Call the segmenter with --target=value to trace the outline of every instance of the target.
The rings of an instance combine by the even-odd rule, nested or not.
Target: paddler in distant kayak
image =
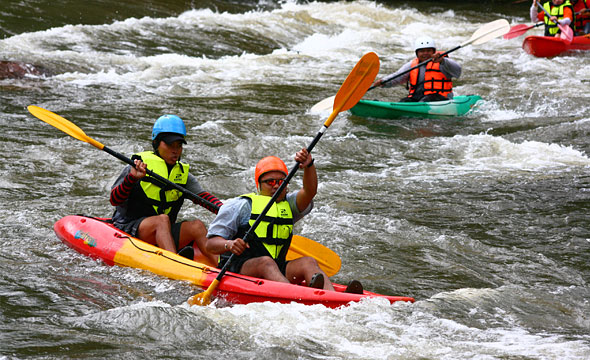
[[[326,274],[321,270],[316,260],[311,257],[303,257],[289,261],[285,261],[293,233],[293,225],[313,209],[313,199],[317,192],[317,175],[313,158],[304,148],[295,154],[295,159],[303,170],[303,186],[299,191],[290,192],[285,188],[253,233],[251,240],[247,244],[242,238],[286,178],[289,170],[279,157],[269,156],[262,159],[256,165],[254,178],[258,192],[246,194],[226,202],[210,225],[208,233],[207,250],[215,254],[222,254],[222,260],[219,266],[222,267],[232,253],[236,255],[227,271],[280,282],[299,284],[304,281],[311,287],[330,290],[334,289]],[[357,281],[352,281],[348,288],[349,292],[362,293],[362,285]]]
[[[574,11],[575,18],[574,27],[576,31],[576,35],[581,36],[588,34],[590,34],[590,0],[573,0],[572,3]]]
[[[180,162],[187,129],[182,119],[175,115],[163,115],[156,120],[152,132],[152,143],[153,151],[146,151],[133,155],[135,168],[129,166],[125,167],[113,185],[110,196],[110,203],[116,207],[112,220],[116,227],[144,241],[175,253],[182,248],[181,255],[192,259],[194,255],[192,246],[196,245],[206,259],[195,259],[215,266],[219,259],[206,251],[206,226],[199,220],[176,222],[178,214],[184,201],[183,194],[146,174],[146,167],[157,174],[183,187],[217,206],[223,205],[218,198],[204,190],[194,176],[189,173],[189,165]],[[210,208],[214,213],[217,209]]]
[[[544,21],[545,25],[545,36],[558,36],[561,32],[557,24],[559,21],[559,24],[569,26],[575,31],[576,29],[574,28],[575,18],[573,6],[569,0],[555,0],[547,1],[541,5],[546,11],[539,11],[538,6],[538,0],[533,0],[533,2],[530,11],[531,22]],[[546,12],[551,15],[549,18],[546,14]]]
[[[453,87],[452,78],[459,78],[462,70],[461,66],[456,62],[448,58],[448,56],[442,57],[440,52],[436,52],[435,40],[427,36],[416,39],[414,48],[416,56],[415,59],[405,64],[396,72],[374,82],[373,86],[390,87],[397,84],[401,84],[405,83],[409,93],[407,97],[401,99],[400,102],[427,102],[448,100],[453,98],[452,85]],[[432,58],[430,62],[401,76],[398,75]]]

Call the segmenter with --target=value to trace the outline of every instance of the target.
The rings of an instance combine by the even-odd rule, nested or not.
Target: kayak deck
[[[54,230],[59,238],[66,244],[82,254],[104,261],[107,265],[116,265],[143,269],[172,279],[188,281],[204,289],[208,287],[218,274],[219,269],[188,259],[146,243],[123,232],[108,223],[96,218],[75,215],[71,215],[58,220],[54,225]],[[359,301],[363,298],[377,297],[386,299],[391,303],[398,301],[415,302],[412,297],[382,295],[364,290],[363,294],[344,293],[345,285],[334,284],[336,291],[328,291],[300,285],[276,282],[227,272],[212,295],[233,304],[244,304],[268,301],[282,303],[298,302],[309,305],[322,304],[328,307],[335,308]]]
[[[590,37],[584,36],[575,36],[570,44],[569,44],[564,40],[558,37],[546,36],[527,36],[524,40],[522,46],[525,52],[537,57],[551,57],[563,54],[569,51],[582,50],[590,50]]]
[[[361,100],[349,111],[354,115],[364,117],[369,117],[387,119],[395,119],[403,117],[437,117],[462,116],[468,113],[482,98],[478,95],[465,95],[463,96],[456,96],[451,100],[432,102],[388,102],[372,100]]]

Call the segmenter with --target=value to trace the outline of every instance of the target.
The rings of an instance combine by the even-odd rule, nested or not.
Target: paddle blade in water
[[[379,71],[380,64],[378,56],[373,51],[364,55],[355,66],[341,86],[334,100],[333,110],[337,112],[348,110],[358,103],[358,102],[364,95],[373,82]]]
[[[55,127],[65,133],[81,141],[89,143],[98,148],[102,150],[104,147],[104,145],[97,141],[89,137],[77,126],[68,120],[48,110],[33,105],[29,105],[28,109],[30,113],[39,119]]]
[[[306,256],[313,257],[318,263],[321,269],[330,277],[338,273],[341,266],[341,259],[334,251],[317,242],[299,235],[294,235],[288,252],[286,258],[287,261],[292,260]]]
[[[462,44],[462,46],[473,43],[473,45],[477,45],[482,44],[507,33],[510,31],[510,26],[507,20],[503,19],[499,19],[486,24],[480,27],[471,37],[466,43]]]
[[[213,281],[205,291],[194,295],[187,300],[188,304],[190,305],[194,305],[205,306],[211,303],[211,296],[213,292],[217,287],[219,283],[219,281],[216,277]]]

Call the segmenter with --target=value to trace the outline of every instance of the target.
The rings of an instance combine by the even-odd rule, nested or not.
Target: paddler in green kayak
[[[462,69],[460,65],[446,56],[442,57],[440,52],[436,52],[436,45],[434,40],[427,36],[416,39],[414,48],[416,55],[415,59],[405,64],[396,72],[392,74],[375,81],[372,86],[379,87],[392,87],[393,85],[406,83],[406,86],[409,91],[408,96],[401,99],[400,102],[427,102],[448,100],[453,98],[452,85],[453,87],[452,78],[459,78],[461,74]],[[415,69],[408,72],[411,68],[429,60],[429,62]]]
[[[232,253],[237,257],[229,266],[227,271],[280,282],[300,284],[304,281],[311,287],[330,290],[334,289],[326,274],[320,268],[316,260],[311,257],[303,257],[286,262],[286,257],[293,234],[293,224],[309,213],[313,207],[313,199],[317,192],[317,174],[313,158],[304,148],[295,154],[295,159],[303,170],[303,186],[299,191],[289,192],[286,187],[257,227],[250,241],[246,243],[242,238],[261,213],[288,175],[288,170],[284,162],[279,157],[269,156],[262,159],[256,165],[254,178],[258,192],[246,194],[226,202],[210,225],[207,236],[207,250],[214,254],[221,254],[221,268]],[[349,287],[348,291],[362,293],[362,285],[357,281],[353,281]]]
[[[193,245],[197,246],[204,257],[196,260],[215,266],[218,262],[217,256],[206,253],[206,226],[199,220],[176,222],[180,210],[184,201],[184,194],[146,174],[146,167],[157,174],[184,187],[213,204],[219,206],[223,205],[218,198],[204,190],[195,177],[189,173],[189,165],[180,161],[186,134],[186,128],[182,119],[175,115],[163,115],[156,120],[152,132],[152,143],[153,151],[146,151],[133,155],[135,169],[129,165],[125,167],[113,185],[110,196],[110,202],[116,209],[112,219],[114,225],[121,230],[146,242],[175,253],[182,248],[181,255],[193,259],[194,254]],[[217,212],[217,208],[207,208],[211,211]]]

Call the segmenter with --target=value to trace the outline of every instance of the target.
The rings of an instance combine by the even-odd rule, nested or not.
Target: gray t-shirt
[[[240,197],[229,200],[221,207],[216,217],[210,224],[207,236],[209,238],[216,236],[220,236],[226,239],[233,239],[241,226],[247,226],[251,216],[252,207],[250,201],[245,198]],[[296,198],[298,191],[287,194],[286,199],[290,206],[293,216],[294,222],[297,222],[311,211],[313,207],[313,200],[304,211],[300,212],[296,204]]]

